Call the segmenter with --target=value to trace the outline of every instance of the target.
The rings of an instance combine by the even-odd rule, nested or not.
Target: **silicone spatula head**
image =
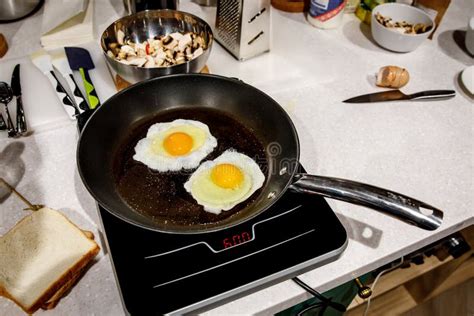
[[[65,50],[69,64],[70,68],[73,70],[78,70],[81,68],[88,69],[86,70],[94,69],[94,65],[91,57],[89,52],[86,49],[77,47],[65,47]]]

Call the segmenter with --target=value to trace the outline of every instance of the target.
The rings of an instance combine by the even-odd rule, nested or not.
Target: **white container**
[[[342,23],[345,4],[346,4],[346,0],[311,0],[309,11],[307,17],[308,22],[314,26],[320,28],[325,29],[329,29],[338,27]]]
[[[421,43],[427,39],[436,26],[432,18],[422,10],[412,6],[396,3],[388,3],[386,4],[378,5],[372,10],[371,25],[372,36],[379,45],[389,50],[397,52],[409,52],[414,50],[421,45]],[[382,16],[392,18],[392,21],[405,21],[412,24],[421,23],[434,26],[430,31],[420,34],[404,34],[392,29],[385,27],[376,20],[375,16],[378,11]]]

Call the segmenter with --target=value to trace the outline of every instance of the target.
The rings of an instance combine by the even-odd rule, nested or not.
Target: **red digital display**
[[[242,232],[242,233],[234,235],[230,237],[224,239],[223,242],[224,248],[228,248],[233,247],[240,244],[247,242],[251,240],[251,237],[249,233],[247,232]]]

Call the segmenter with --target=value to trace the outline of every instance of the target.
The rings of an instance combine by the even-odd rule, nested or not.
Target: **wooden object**
[[[3,34],[0,33],[0,58],[1,58],[7,53],[8,49],[8,45],[6,39]]]
[[[392,315],[405,313],[423,304],[445,292],[471,279],[474,279],[474,226],[470,226],[460,232],[466,241],[471,246],[471,250],[458,258],[454,259],[451,255],[441,256],[434,255],[424,259],[424,263],[420,265],[411,265],[411,267],[406,269],[397,269],[386,274],[380,277],[371,299],[370,315]],[[348,306],[348,312],[344,315],[354,316],[358,316],[363,314],[366,307],[366,301],[356,297],[352,303]]]
[[[125,80],[119,75],[117,73],[114,77],[114,81],[117,91],[120,91],[126,88],[132,84]],[[206,65],[201,71],[200,73],[209,74],[210,72],[208,66]]]
[[[430,34],[429,39],[432,39],[434,34],[439,26],[444,15],[448,8],[451,1],[452,0],[416,0],[416,5],[420,5],[427,8],[437,11],[437,15],[435,19],[435,23],[436,25],[434,31]]]
[[[387,292],[372,299],[369,311],[369,315],[398,315],[406,313],[423,303],[460,284],[474,277],[474,257],[469,256],[446,280],[430,291],[416,294],[418,289],[412,288],[407,284],[398,286]],[[366,307],[366,302],[353,307],[350,306],[345,316],[358,316],[363,315]],[[425,281],[431,278],[436,280],[440,278],[436,276],[438,272],[443,273],[445,266],[439,268],[441,271],[436,270],[423,276]],[[418,287],[423,286],[420,280],[414,280],[413,283]],[[460,315],[453,312],[456,306],[451,306],[452,315]],[[448,264],[448,269],[452,268],[452,264]],[[457,263],[458,258],[451,262]],[[444,315],[442,313],[438,315]],[[434,283],[430,281],[429,283]],[[375,291],[377,292],[377,287]]]
[[[272,6],[279,10],[285,11],[288,12],[304,12],[309,10],[310,0],[271,0],[271,2]]]

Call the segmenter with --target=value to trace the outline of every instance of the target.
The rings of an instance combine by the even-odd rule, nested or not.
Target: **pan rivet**
[[[276,193],[277,192],[273,191],[269,193],[267,197],[269,199],[271,199],[275,197]]]

